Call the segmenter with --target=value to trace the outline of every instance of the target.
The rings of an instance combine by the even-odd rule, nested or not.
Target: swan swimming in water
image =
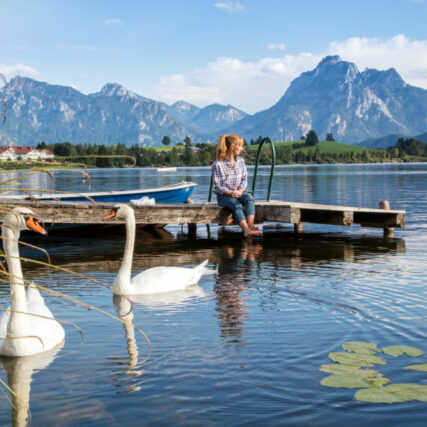
[[[54,317],[37,288],[33,286],[26,286],[23,279],[18,244],[21,231],[31,229],[42,234],[47,234],[40,224],[32,211],[26,208],[21,207],[14,209],[4,217],[2,227],[3,245],[9,272],[11,305],[10,310],[3,313],[0,319],[0,355],[11,356],[27,356],[47,351],[53,348],[64,340],[65,334],[63,327]]]
[[[197,284],[202,275],[211,274],[213,271],[206,268],[208,260],[193,268],[161,266],[148,269],[136,275],[131,279],[131,271],[134,248],[135,236],[135,218],[133,208],[125,204],[115,204],[110,214],[105,217],[104,220],[112,218],[124,219],[126,223],[126,244],[122,264],[113,284],[113,289],[123,295],[135,295],[152,294],[177,291],[184,289],[191,285]]]

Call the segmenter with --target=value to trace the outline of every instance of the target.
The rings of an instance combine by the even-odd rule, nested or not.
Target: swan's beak
[[[48,234],[46,230],[41,226],[36,218],[30,216],[26,223],[26,226],[31,229],[41,234],[46,235]]]
[[[104,217],[103,220],[106,220],[116,217],[117,213],[117,208],[113,208],[110,214]]]

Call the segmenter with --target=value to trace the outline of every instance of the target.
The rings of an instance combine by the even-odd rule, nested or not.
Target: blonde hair
[[[245,143],[244,142],[243,138],[236,134],[232,134],[228,135],[222,135],[218,138],[218,142],[216,152],[216,158],[218,161],[222,161],[227,155],[228,151],[230,150],[232,146],[238,144],[242,145]]]

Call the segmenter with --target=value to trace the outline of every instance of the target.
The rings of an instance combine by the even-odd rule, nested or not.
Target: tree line
[[[136,165],[140,167],[177,166],[209,166],[215,158],[216,144],[192,144],[191,137],[186,137],[183,143],[168,149],[142,147],[137,144],[128,147],[122,143],[111,145],[82,143],[78,144],[73,144],[66,142],[50,144],[41,143],[36,147],[40,149],[48,148],[59,158],[71,162],[85,163],[89,167],[123,167],[133,162],[127,156],[135,159]],[[312,163],[359,163],[403,161],[427,161],[427,145],[418,140],[400,138],[393,147],[383,150],[375,150],[351,151],[339,153],[335,152],[329,153],[321,151],[316,133],[312,130],[305,135],[303,140],[290,145],[276,145],[276,164]],[[259,144],[264,137],[260,137],[244,147],[246,152],[246,164],[251,165],[255,164],[257,151],[249,146]],[[271,164],[272,156],[268,146],[261,152],[260,164],[266,165]],[[333,142],[333,134],[328,134],[328,140]]]

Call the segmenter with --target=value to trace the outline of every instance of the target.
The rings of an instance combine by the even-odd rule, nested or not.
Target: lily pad
[[[355,399],[359,401],[378,403],[392,403],[407,402],[413,400],[412,398],[402,395],[391,392],[386,390],[386,387],[372,387],[359,390],[355,393]]]
[[[385,390],[390,391],[400,396],[402,396],[412,399],[410,400],[415,400],[425,402],[427,402],[427,385],[413,384],[404,383],[402,384],[392,384],[384,387]]]
[[[320,371],[328,373],[332,373],[336,374],[343,373],[352,373],[358,370],[360,366],[354,365],[348,365],[336,363],[332,363],[334,364],[323,364],[319,369]]]
[[[370,354],[374,354],[379,351],[381,350],[377,348],[377,344],[375,343],[356,341],[350,341],[343,344],[342,343],[342,348],[347,351],[355,353]]]
[[[415,364],[417,365],[412,365],[405,367],[405,369],[409,369],[421,371],[427,372],[427,364]]]
[[[414,357],[420,356],[424,354],[424,351],[414,347],[402,345],[393,345],[382,349],[382,352],[388,355],[396,356],[397,357],[402,355],[405,354],[409,356]]]
[[[373,386],[362,377],[356,374],[334,374],[336,375],[331,375],[321,380],[321,385],[329,387],[344,388],[360,388],[371,387]]]
[[[379,387],[389,382],[390,381],[388,378],[376,377],[368,377],[364,379],[372,386],[370,387]]]
[[[392,384],[384,387],[374,388],[359,390],[355,395],[356,400],[369,402],[384,403],[395,403],[412,401],[414,400],[423,402],[427,401],[427,385],[411,384]]]
[[[382,374],[375,370],[371,369],[360,369],[360,367],[356,365],[348,365],[336,363],[332,364],[325,364],[320,366],[319,370],[323,372],[337,374],[341,374],[354,373],[360,376],[365,377],[382,377]]]
[[[386,364],[386,360],[381,357],[368,354],[351,353],[341,352],[331,352],[328,356],[330,359],[336,362],[348,365],[353,365],[360,366],[371,367],[375,364]]]
[[[405,383],[399,383],[395,384],[391,384],[383,388],[390,392],[397,392],[404,391],[408,389],[422,389],[427,386],[419,385],[421,384]]]

